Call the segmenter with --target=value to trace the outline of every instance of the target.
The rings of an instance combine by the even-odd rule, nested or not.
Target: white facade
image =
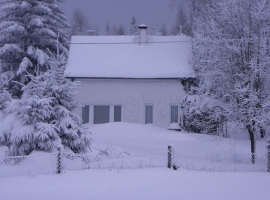
[[[180,104],[185,95],[182,84],[181,84],[180,80],[174,79],[82,79],[78,95],[76,96],[76,100],[83,105],[89,105],[89,123],[94,123],[94,106],[102,105],[103,106],[110,106],[110,122],[113,122],[114,110],[114,106],[121,106],[121,121],[124,122],[144,124],[145,122],[145,105],[153,105],[153,125],[161,127],[168,128],[171,123],[171,106],[177,105],[179,110],[178,113],[178,121],[180,124],[181,116]],[[75,111],[82,117],[82,108]]]
[[[67,65],[65,73],[69,79],[81,81],[81,88],[76,98],[79,103],[85,106],[80,108],[76,111],[82,118],[85,123],[95,124],[122,121],[120,122],[138,123],[142,124],[151,123],[162,128],[178,129],[181,122],[181,115],[180,104],[185,95],[180,79],[190,78],[194,77],[194,73],[190,61],[192,57],[192,47],[191,38],[186,36],[146,36],[146,25],[141,25],[140,36],[72,36]]]

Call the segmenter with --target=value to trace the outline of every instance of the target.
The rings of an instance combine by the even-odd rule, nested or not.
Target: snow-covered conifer
[[[34,150],[50,150],[54,148],[60,141],[56,131],[57,127],[50,120],[54,113],[53,107],[51,106],[53,99],[52,97],[46,97],[45,95],[49,85],[49,73],[47,72],[39,74],[38,71],[36,76],[28,74],[31,80],[26,86],[25,84],[22,88],[23,94],[21,99],[14,99],[5,110],[6,114],[7,114],[1,125],[6,128],[2,130],[2,134],[0,131],[0,136],[6,135],[9,140],[8,142],[9,150],[8,155],[27,155]]]
[[[46,71],[47,56],[45,51],[47,48],[56,53],[55,44],[59,41],[60,43],[59,48],[61,52],[68,53],[68,37],[65,31],[69,26],[66,21],[66,18],[60,10],[58,6],[60,0],[18,0],[14,1],[6,0],[0,0],[0,56],[2,71],[1,69],[0,78],[1,84],[5,84],[9,92],[14,96],[20,97],[21,94],[20,85],[14,83],[12,80],[22,83],[26,83],[30,80],[29,76],[26,76],[26,70],[31,74],[35,73],[34,66],[39,66],[39,70]],[[11,81],[3,83],[3,79]]]
[[[27,85],[22,86],[23,94],[21,98],[12,100],[5,110],[6,115],[2,122],[0,122],[0,143],[9,146],[9,155],[27,155],[34,150],[53,150],[59,144],[61,144],[68,147],[76,153],[82,153],[87,151],[91,142],[90,133],[83,127],[81,119],[71,111],[78,106],[77,102],[73,100],[78,84],[77,82],[72,82],[65,78],[64,73],[66,58],[63,52],[60,56],[58,47],[56,55],[49,51],[48,64],[48,70],[45,72],[36,72],[35,75],[28,74],[31,80]]]
[[[112,30],[109,24],[110,23],[106,23],[105,30],[105,34],[106,36],[111,35],[112,35]]]
[[[50,86],[47,92],[47,96],[53,97],[52,106],[54,110],[54,114],[51,118],[52,122],[57,126],[57,132],[61,140],[63,145],[68,147],[76,153],[85,152],[87,151],[91,142],[90,135],[89,131],[83,127],[82,120],[75,114],[71,111],[78,107],[78,102],[74,101],[74,97],[77,93],[78,82],[72,82],[64,77],[64,73],[66,61],[64,54],[60,55],[59,52],[55,55],[51,52],[49,62],[51,76],[49,78]]]
[[[7,107],[11,101],[12,99],[9,93],[5,89],[2,84],[2,86],[0,86],[0,144],[5,145],[9,144],[8,143],[9,137],[8,139],[8,135],[4,130],[4,126],[3,128],[2,121],[4,120],[5,116],[5,112],[4,112]]]
[[[133,15],[130,22],[129,27],[129,29],[128,34],[131,35],[138,35],[138,29],[137,22],[134,16],[135,15]]]

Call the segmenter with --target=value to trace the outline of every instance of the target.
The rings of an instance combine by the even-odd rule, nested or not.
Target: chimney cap
[[[147,29],[147,25],[143,24],[142,24],[137,27],[140,29]]]

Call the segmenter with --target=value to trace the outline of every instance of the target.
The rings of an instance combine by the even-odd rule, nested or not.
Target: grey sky
[[[127,29],[132,16],[133,14],[136,19],[138,24],[144,23],[150,27],[157,25],[161,26],[161,25],[165,24],[168,31],[172,28],[171,27],[175,20],[176,9],[172,10],[170,7],[171,0],[65,0],[65,2],[60,4],[61,9],[66,15],[69,21],[70,20],[73,12],[76,8],[82,11],[89,19],[93,27],[97,25],[102,32],[107,21],[111,25],[123,25]]]

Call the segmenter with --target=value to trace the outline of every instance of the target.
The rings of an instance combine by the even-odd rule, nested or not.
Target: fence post
[[[172,150],[172,145],[169,145],[168,148],[168,162],[167,167],[170,168],[171,168],[173,164],[172,163],[172,157],[173,159]]]
[[[268,144],[267,149],[268,162],[267,171],[270,172],[270,144]]]
[[[62,146],[61,144],[57,146],[57,153],[58,151],[57,156],[57,174],[60,174],[62,169],[62,156],[63,144]]]

